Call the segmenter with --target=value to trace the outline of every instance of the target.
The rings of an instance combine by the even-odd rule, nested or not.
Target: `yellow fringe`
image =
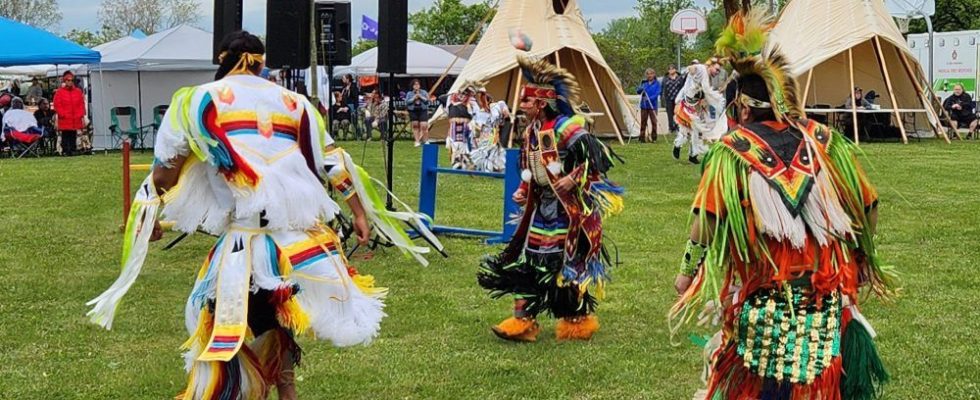
[[[383,293],[387,291],[387,288],[381,288],[375,287],[375,278],[371,275],[356,274],[356,275],[350,277],[355,285],[361,292],[369,295]]]
[[[196,340],[198,342],[202,349],[206,346],[210,338],[213,325],[213,314],[205,306],[200,313],[197,327],[194,333],[180,346],[181,350],[190,350],[195,342]]]
[[[617,215],[623,212],[625,208],[623,197],[617,194],[608,192],[599,192],[599,195],[603,197],[603,205],[601,208],[604,217]]]
[[[310,328],[310,317],[302,308],[293,295],[281,305],[277,314],[277,318],[281,325],[298,335],[304,334]]]

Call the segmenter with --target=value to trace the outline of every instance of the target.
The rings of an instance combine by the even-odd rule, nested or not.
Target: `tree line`
[[[606,61],[627,87],[634,85],[641,79],[646,68],[653,68],[659,73],[665,73],[667,65],[677,63],[677,47],[681,45],[681,63],[685,64],[694,59],[703,60],[713,54],[713,43],[728,17],[740,9],[754,7],[774,7],[780,9],[790,0],[711,0],[710,7],[703,8],[708,21],[708,30],[692,43],[683,43],[684,38],[669,32],[670,18],[680,9],[696,7],[695,0],[637,0],[634,15],[613,20],[599,31],[593,30],[593,37]],[[64,36],[87,47],[92,47],[124,36],[138,29],[149,35],[181,24],[198,22],[203,14],[198,0],[103,0],[99,12],[100,29],[96,31],[73,29]],[[409,15],[410,39],[431,44],[464,44],[475,30],[474,46],[492,18],[497,0],[483,0],[470,5],[458,0],[437,0],[430,6]],[[50,30],[57,30],[63,17],[56,0],[2,0],[0,4],[0,15],[15,20]],[[936,0],[936,13],[933,17],[934,31],[939,32],[980,29],[980,0]],[[377,46],[375,41],[361,40],[354,44],[353,55]],[[926,32],[924,20],[913,20],[910,25],[910,33]]]

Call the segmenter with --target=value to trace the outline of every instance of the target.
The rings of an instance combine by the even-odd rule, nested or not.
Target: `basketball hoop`
[[[898,28],[899,28],[900,33],[904,34],[909,32],[909,25],[911,21],[911,18],[906,17],[894,16],[895,20]]]
[[[700,32],[696,29],[687,29],[681,34],[684,38],[686,43],[691,44],[695,43],[698,36]]]

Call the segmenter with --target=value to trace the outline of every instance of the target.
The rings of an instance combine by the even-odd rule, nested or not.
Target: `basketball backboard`
[[[925,16],[933,16],[935,13],[936,4],[935,0],[885,0],[885,4],[888,11],[893,17],[913,19],[922,18]]]
[[[694,36],[707,30],[707,21],[703,13],[695,9],[684,9],[677,12],[672,18],[670,26],[671,32],[682,35],[689,36]]]

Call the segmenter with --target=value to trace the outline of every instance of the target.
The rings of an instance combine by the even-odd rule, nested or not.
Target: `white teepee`
[[[879,103],[883,108],[896,110],[891,114],[902,131],[903,140],[908,129],[934,130],[937,134],[944,135],[939,125],[937,111],[930,99],[930,87],[921,67],[911,53],[904,38],[881,0],[793,0],[783,10],[770,36],[770,46],[778,46],[789,62],[793,73],[798,79],[806,106],[823,105],[838,109],[852,92],[854,86],[860,87],[866,92],[873,90],[880,95]],[[910,115],[917,115],[914,125],[901,119]]]
[[[591,36],[576,0],[502,0],[496,13],[465,67],[452,86],[454,92],[466,81],[484,81],[489,94],[495,99],[506,101],[513,111],[517,108],[517,92],[523,81],[516,60],[518,54],[539,58],[546,57],[557,65],[570,71],[577,79],[582,89],[581,100],[596,114],[592,130],[600,135],[620,138],[638,131],[638,119],[626,97],[619,80],[604,59]],[[533,42],[532,50],[527,53],[516,49],[511,45],[509,32],[516,28],[529,36]],[[435,114],[430,122],[432,134],[438,137],[444,136],[449,126],[445,120],[445,112]]]

